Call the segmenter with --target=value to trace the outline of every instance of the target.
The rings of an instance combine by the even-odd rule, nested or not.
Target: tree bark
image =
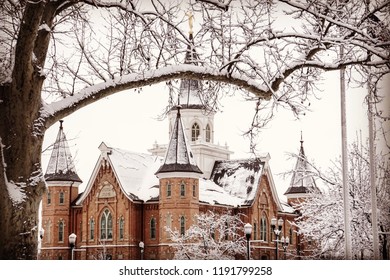
[[[0,242],[0,259],[37,259],[37,238],[39,205],[45,189],[41,164],[41,152],[46,123],[40,118],[41,102],[41,92],[44,79],[40,71],[44,63],[49,43],[49,34],[46,30],[40,31],[39,27],[43,22],[51,27],[56,8],[53,4],[47,4],[43,1],[31,1],[26,4],[15,48],[15,62],[12,74],[12,81],[7,84],[0,85],[0,151],[1,158],[0,165],[0,210],[2,214],[0,220],[1,237]]]
[[[34,106],[36,112],[37,105],[32,103],[23,104],[22,102],[10,102],[9,96],[15,94],[10,87],[1,87],[0,91],[1,93],[0,98],[2,102],[0,113],[0,151],[1,157],[0,166],[1,170],[0,175],[0,213],[2,213],[0,220],[1,235],[0,242],[0,259],[35,259],[37,250],[37,238],[38,210],[41,197],[45,189],[42,174],[41,161],[41,151],[43,139],[43,134],[37,135],[34,131],[34,117],[38,112],[29,116],[25,112],[28,108],[30,112]],[[13,194],[16,190],[24,199],[17,199]]]

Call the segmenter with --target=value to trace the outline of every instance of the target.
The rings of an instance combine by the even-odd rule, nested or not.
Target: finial
[[[190,11],[189,11],[185,14],[188,16],[189,22],[189,34],[192,35],[193,33],[193,26],[194,16],[192,12]]]
[[[303,134],[301,129],[301,138],[300,142],[301,144],[301,148],[303,145],[303,141],[304,143],[303,138]]]
[[[60,122],[60,129],[63,129],[63,120],[58,121]]]

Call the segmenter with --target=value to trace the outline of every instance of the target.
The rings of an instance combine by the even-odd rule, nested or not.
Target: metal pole
[[[72,247],[71,254],[71,260],[74,260],[74,247]]]
[[[368,92],[369,96],[368,101],[368,112],[369,134],[369,158],[370,162],[369,166],[370,176],[371,200],[372,221],[373,241],[373,247],[374,259],[377,260],[379,259],[379,237],[378,233],[377,210],[377,197],[375,179],[376,175],[375,168],[376,162],[375,164],[375,160],[374,131],[373,110],[372,106],[373,98],[371,90],[371,82],[369,77],[368,79]]]
[[[278,260],[278,250],[279,236],[280,235],[276,234],[276,250],[275,248],[276,252],[276,260]]]
[[[341,123],[342,157],[342,165],[343,195],[344,211],[343,215],[344,219],[345,237],[345,259],[349,260],[352,259],[351,233],[350,226],[350,215],[349,194],[348,171],[348,163],[347,140],[346,117],[346,107],[345,84],[345,67],[340,68],[340,82],[341,104]],[[342,60],[344,51],[342,45],[340,48],[340,57]]]
[[[250,260],[250,251],[249,240],[249,236],[247,236],[247,260]]]

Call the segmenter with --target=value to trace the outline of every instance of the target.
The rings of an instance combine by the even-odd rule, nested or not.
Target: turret
[[[181,119],[180,108],[177,108],[177,115],[163,165],[157,170],[156,175],[159,179],[159,186],[160,190],[159,195],[160,239],[160,243],[170,243],[169,234],[166,229],[177,229],[182,235],[195,222],[195,218],[199,211],[199,177],[203,174],[197,165],[189,144],[186,137]],[[160,258],[163,259],[173,257],[168,255],[166,249],[161,248],[161,253]]]
[[[293,172],[291,180],[290,185],[286,192],[284,193],[287,197],[288,204],[293,205],[299,204],[301,202],[306,198],[310,196],[313,191],[317,191],[318,189],[315,182],[312,169],[310,165],[308,164],[303,145],[303,139],[301,134],[300,147],[299,154]]]
[[[51,155],[45,175],[47,190],[42,201],[42,226],[44,230],[44,236],[42,237],[41,256],[42,259],[70,259],[69,241],[68,238],[71,233],[75,231],[75,226],[72,222],[72,213],[71,208],[73,201],[78,197],[78,187],[82,182],[75,169],[74,163],[70,151],[63,128],[63,122],[61,119],[59,130]]]

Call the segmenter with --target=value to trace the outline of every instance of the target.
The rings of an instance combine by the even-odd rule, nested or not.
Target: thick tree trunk
[[[37,253],[38,208],[45,188],[40,160],[44,128],[37,123],[40,105],[40,98],[29,98],[29,101],[19,98],[15,90],[22,90],[17,86],[0,86],[0,152],[1,156],[0,165],[0,227],[1,231],[0,246],[0,259],[36,259]],[[37,89],[40,97],[40,89],[38,85],[30,87],[31,95],[37,94]],[[18,85],[26,88],[26,85]]]
[[[0,245],[0,259],[36,259],[37,255],[38,233],[38,215],[39,206],[45,187],[41,165],[41,153],[46,121],[40,117],[41,101],[41,92],[44,79],[41,72],[45,61],[50,38],[50,33],[38,27],[45,22],[51,29],[56,10],[60,2],[49,2],[37,0],[27,2],[19,30],[17,43],[15,47],[15,60],[11,82],[7,84],[0,85],[0,169],[0,228],[1,232]]]

